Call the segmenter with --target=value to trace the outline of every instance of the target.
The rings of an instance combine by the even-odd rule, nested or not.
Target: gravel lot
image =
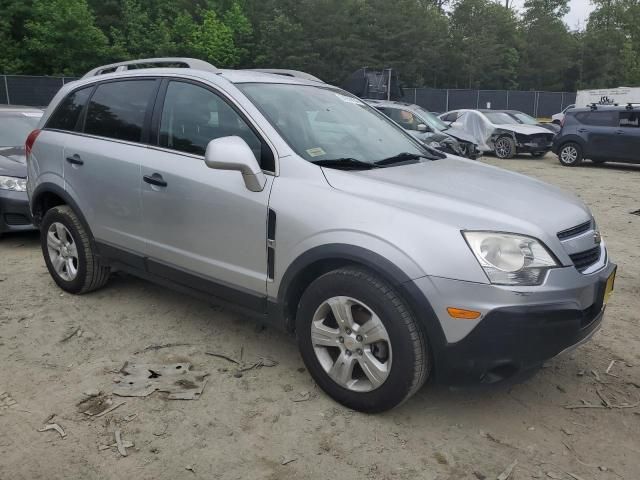
[[[0,243],[0,479],[282,479],[286,478],[383,479],[494,479],[516,460],[510,479],[548,478],[572,480],[617,479],[637,480],[640,473],[640,217],[629,213],[640,208],[640,166],[562,167],[551,153],[543,159],[482,160],[548,181],[578,194],[592,207],[612,257],[619,265],[616,287],[601,330],[591,342],[568,355],[553,360],[534,377],[519,385],[453,391],[428,385],[405,405],[382,415],[367,416],[340,407],[317,389],[304,368],[293,340],[276,331],[259,329],[253,321],[221,308],[119,273],[103,290],[84,296],[64,295],[48,276],[35,234],[5,236]],[[170,400],[160,391],[143,398],[113,398],[127,403],[98,419],[80,412],[77,404],[87,398],[84,392],[99,391],[111,394],[118,371],[126,361],[142,363],[191,362],[195,369],[210,373],[202,398],[195,400]],[[251,369],[238,378],[235,364],[204,352],[219,352],[250,364],[263,356],[278,361],[276,366]],[[123,458],[115,448],[99,450],[100,445],[113,445],[115,431],[120,430],[123,441],[133,443]],[[58,424],[67,433],[64,439],[55,431],[37,432],[47,421]],[[145,352],[147,346],[168,343],[184,344]],[[602,408],[566,409],[584,401]]]

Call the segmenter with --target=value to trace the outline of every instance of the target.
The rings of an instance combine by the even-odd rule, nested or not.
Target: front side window
[[[74,131],[78,125],[78,120],[91,92],[93,86],[74,91],[64,99],[59,105],[47,123],[46,127],[49,128],[70,131]]]
[[[432,113],[420,107],[414,107],[419,111],[419,115],[420,123],[424,123],[434,131],[443,131],[448,129],[449,127],[445,122]]]
[[[203,155],[209,142],[214,139],[229,136],[238,136],[244,139],[252,150],[258,162],[266,169],[272,169],[267,165],[268,149],[238,113],[220,96],[205,88],[190,83],[173,81],[168,84],[162,114],[159,135],[159,145],[168,148],[192,154]]]
[[[621,127],[640,128],[640,112],[636,111],[628,111],[630,112],[624,111],[626,112],[620,112],[619,121],[619,126]]]
[[[518,124],[519,122],[509,115],[505,113],[499,112],[484,112],[485,117],[494,125],[509,124]]]
[[[380,113],[360,100],[334,88],[306,85],[259,83],[245,83],[236,85],[256,106],[290,146],[299,156],[310,162],[341,159],[355,160],[361,162],[372,163],[403,153],[420,156],[428,155],[415,141]]]
[[[513,114],[513,115],[519,123],[531,125],[537,125],[538,123],[537,119],[534,118],[529,115],[526,114],[521,112],[518,112]]]
[[[129,80],[127,81],[111,82],[98,85],[90,101],[87,111],[84,132],[90,134],[122,140],[137,142],[141,142],[144,122],[147,111],[151,104],[156,87],[156,80]]]
[[[410,111],[402,109],[390,108],[388,110],[390,118],[399,124],[404,128],[408,130],[418,130],[418,125],[422,123],[421,120]]]

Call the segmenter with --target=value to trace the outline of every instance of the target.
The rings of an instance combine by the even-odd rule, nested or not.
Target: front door
[[[148,267],[151,272],[232,301],[253,301],[252,297],[266,297],[267,267],[266,235],[269,193],[273,182],[273,176],[267,174],[267,184],[260,193],[247,190],[240,172],[209,169],[204,162],[204,153],[209,140],[232,135],[240,136],[249,144],[261,165],[273,162],[273,154],[248,123],[220,94],[210,87],[185,81],[171,80],[164,83],[154,116],[157,138],[153,156],[142,159],[142,213],[144,221],[144,234],[147,244]]]
[[[632,161],[640,163],[640,111],[636,109],[634,110],[627,110],[619,112],[619,127],[616,131],[617,139],[616,158],[627,161]]]

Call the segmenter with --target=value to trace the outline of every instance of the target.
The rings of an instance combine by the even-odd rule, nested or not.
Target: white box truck
[[[640,104],[640,87],[617,87],[619,88],[605,89],[583,90],[578,90],[576,98],[576,107],[584,107],[594,103],[596,104],[611,105],[615,104],[622,105],[633,103]]]

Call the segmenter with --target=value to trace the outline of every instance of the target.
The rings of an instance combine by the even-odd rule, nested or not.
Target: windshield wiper
[[[323,159],[311,161],[311,163],[321,166],[325,167],[345,169],[368,169],[379,168],[379,166],[373,163],[366,162],[348,157],[343,158],[329,159]]]
[[[425,155],[415,154],[407,152],[403,152],[393,156],[374,162],[377,166],[391,165],[392,164],[411,161],[417,161],[423,158],[430,158]]]

